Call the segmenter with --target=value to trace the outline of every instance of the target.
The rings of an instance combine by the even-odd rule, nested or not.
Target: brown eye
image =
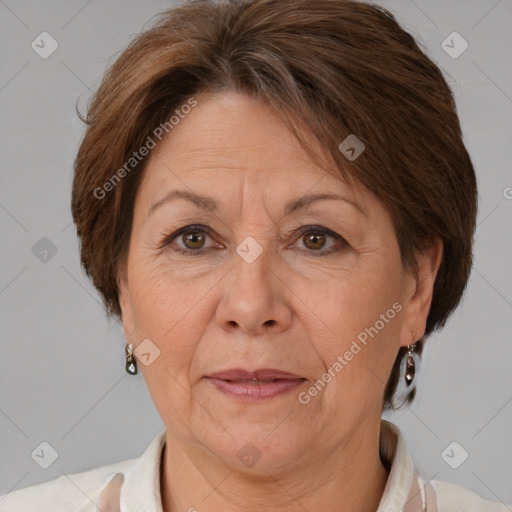
[[[319,226],[306,226],[299,230],[300,237],[300,241],[299,245],[302,246],[304,254],[307,256],[316,257],[327,256],[331,254],[338,253],[348,248],[350,246],[343,237],[336,233],[326,228]]]
[[[184,245],[187,249],[193,250],[197,250],[202,248],[205,242],[206,238],[205,233],[201,231],[191,230],[182,235],[182,241]]]
[[[165,236],[158,246],[161,249],[168,247],[180,253],[191,256],[198,256],[215,247],[208,246],[208,238],[211,238],[210,232],[210,228],[202,225],[191,225],[183,227],[169,235]]]
[[[326,242],[326,237],[324,233],[314,232],[315,231],[310,231],[303,236],[304,245],[311,250],[318,250],[323,248]]]

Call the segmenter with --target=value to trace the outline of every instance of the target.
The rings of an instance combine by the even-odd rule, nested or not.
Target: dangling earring
[[[407,387],[410,387],[414,379],[416,371],[416,367],[415,362],[413,355],[415,347],[416,340],[414,344],[408,345],[408,351],[404,357],[402,361],[404,368],[401,368],[402,371],[403,369],[405,382]],[[412,332],[413,341],[415,337],[414,332]]]
[[[136,375],[138,372],[135,358],[133,356],[133,348],[132,344],[130,344],[125,346],[126,359],[126,363],[125,368],[126,372],[131,375]]]
[[[407,347],[407,351],[403,357],[400,364],[400,373],[396,388],[392,402],[395,409],[398,409],[402,407],[410,396],[414,396],[416,392],[416,376],[420,361],[419,354],[415,351],[417,340],[413,331],[412,334],[412,343]]]

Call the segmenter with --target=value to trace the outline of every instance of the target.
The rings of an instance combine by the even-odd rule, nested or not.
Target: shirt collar
[[[381,498],[377,512],[395,512],[399,510],[405,510],[404,508],[413,496],[413,485],[415,482],[415,469],[411,458],[407,450],[404,438],[399,429],[393,424],[381,418],[380,445],[381,456],[385,458],[388,463],[391,467],[383,494]]]
[[[405,440],[397,426],[381,418],[380,443],[379,441],[381,455],[391,467],[383,494],[376,512],[395,512],[399,510],[408,510],[404,508],[407,504],[412,505],[411,500],[415,500],[413,490],[417,478],[417,474],[406,447]],[[141,457],[137,459],[131,470],[126,473],[120,499],[121,512],[162,512],[160,489],[160,469],[162,453],[166,438],[166,432],[164,428],[151,442]]]
[[[160,490],[160,468],[163,448],[165,444],[166,436],[166,431],[164,428],[151,442],[141,457],[137,459],[132,469],[125,474],[125,480],[121,489],[120,504],[121,512],[163,512],[162,508]]]

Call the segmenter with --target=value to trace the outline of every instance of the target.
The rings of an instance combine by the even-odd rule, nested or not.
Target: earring
[[[397,379],[396,388],[392,400],[392,409],[397,410],[403,407],[405,403],[415,396],[417,384],[417,376],[420,365],[420,357],[416,349],[416,344],[419,340],[416,337],[414,332],[411,332],[412,337],[411,344],[408,344],[407,351],[400,361],[400,369],[399,378]]]
[[[416,372],[416,368],[415,359],[417,359],[417,354],[414,353],[415,345],[418,340],[415,340],[415,334],[412,330],[412,338],[415,343],[408,345],[408,351],[402,360],[401,365],[401,374],[404,374],[405,383],[407,388],[409,388],[413,382]]]
[[[407,388],[411,385],[414,379],[415,373],[415,363],[413,357],[414,345],[408,345],[408,351],[405,357],[404,356],[405,362],[405,381]]]
[[[133,348],[132,344],[128,344],[130,345],[125,345],[126,361],[125,369],[128,374],[132,375],[136,375],[138,372],[135,358],[133,356]]]

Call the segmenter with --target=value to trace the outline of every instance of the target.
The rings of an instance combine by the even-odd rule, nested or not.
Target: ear
[[[441,240],[437,238],[430,243],[427,249],[416,255],[416,259],[418,266],[417,277],[410,271],[406,271],[404,301],[404,307],[403,320],[400,337],[400,345],[405,346],[412,344],[417,340],[423,337],[425,331],[427,319],[432,300],[435,280],[441,263],[443,251],[443,245]]]
[[[135,344],[135,334],[132,306],[130,297],[128,280],[126,268],[119,271],[117,278],[118,298],[121,311],[121,319],[125,338],[127,342]]]

